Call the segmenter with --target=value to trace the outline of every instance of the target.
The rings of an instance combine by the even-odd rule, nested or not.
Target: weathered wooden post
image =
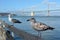
[[[0,22],[0,40],[6,40],[6,35],[5,34],[6,32],[2,26],[2,22]]]
[[[0,21],[0,40],[14,40],[14,39],[10,34],[8,31],[9,30],[4,29],[6,28],[4,24],[5,24],[5,22],[1,20]]]

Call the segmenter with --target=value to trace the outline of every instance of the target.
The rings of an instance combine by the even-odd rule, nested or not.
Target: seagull
[[[26,21],[31,21],[31,24],[34,30],[35,29],[38,33],[38,35],[41,39],[41,31],[52,30],[55,28],[49,26],[44,23],[40,22],[37,22],[35,18],[31,18]]]
[[[13,15],[9,14],[8,17],[9,21],[13,23],[14,26],[14,23],[22,23],[22,22],[16,19],[13,19],[11,16]]]
[[[13,23],[12,27],[13,25],[14,27],[14,23],[22,23],[22,22],[16,19],[13,19],[11,16],[13,15],[9,14],[8,17],[9,21]],[[14,37],[14,33],[12,31],[11,35],[12,33],[12,37]]]

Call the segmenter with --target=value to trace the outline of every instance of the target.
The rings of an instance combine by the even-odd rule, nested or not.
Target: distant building
[[[0,13],[0,16],[7,16],[11,13]]]
[[[0,16],[7,16],[11,13],[0,13]],[[12,14],[12,16],[16,16],[16,14]]]

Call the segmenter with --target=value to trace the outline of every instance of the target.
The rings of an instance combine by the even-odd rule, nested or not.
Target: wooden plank
[[[4,25],[8,28],[13,32],[19,36],[20,37],[24,39],[25,40],[40,40],[40,37],[34,35],[26,32],[24,30],[18,29],[15,27],[8,24],[4,22]]]

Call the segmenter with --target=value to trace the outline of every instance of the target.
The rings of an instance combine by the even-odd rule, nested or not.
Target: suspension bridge
[[[51,14],[56,12],[56,13],[60,13],[60,7],[59,5],[56,5],[58,4],[54,1],[55,2],[49,2],[49,0],[43,0],[42,2],[36,5],[34,5],[31,7],[30,7],[23,9],[15,11],[7,11],[14,14],[17,14],[21,16],[39,16],[37,15],[42,16],[40,15],[45,16],[51,16]],[[46,10],[42,9],[44,10],[40,10],[40,7],[43,7],[40,5],[45,5],[46,6]],[[58,6],[59,6],[59,8],[57,7]],[[52,9],[53,8],[55,9]],[[36,9],[37,9],[37,10],[36,11]],[[54,14],[54,15],[55,15],[56,14]]]

